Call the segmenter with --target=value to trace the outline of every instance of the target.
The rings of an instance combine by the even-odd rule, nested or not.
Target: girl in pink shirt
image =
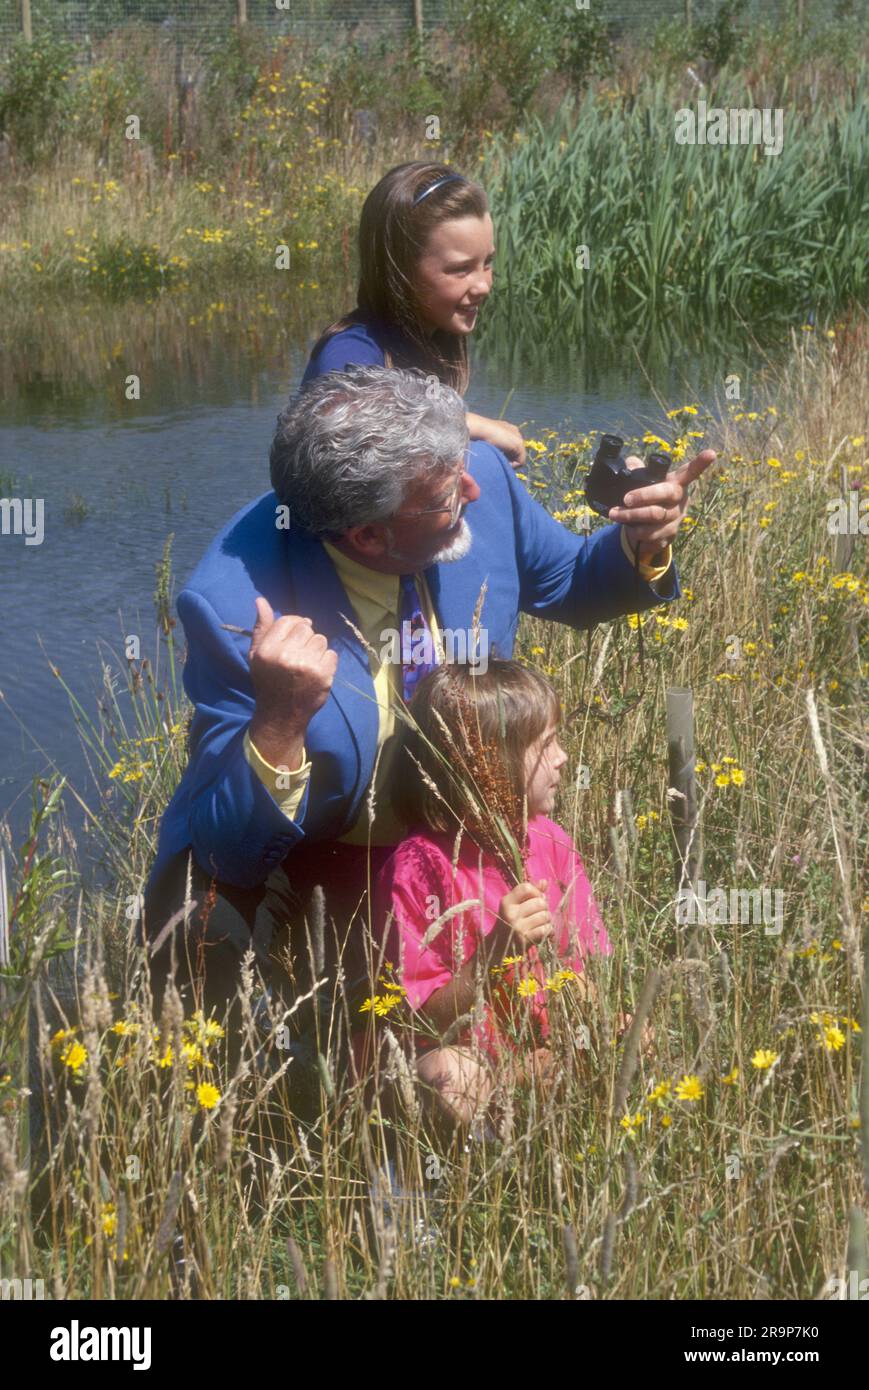
[[[519,1068],[545,1075],[549,1067],[547,998],[552,990],[567,988],[586,998],[592,993],[582,978],[583,958],[590,953],[610,954],[612,949],[579,854],[567,833],[549,818],[566,755],[557,740],[558,699],[542,676],[516,662],[493,660],[485,673],[475,674],[469,667],[440,666],[421,682],[410,707],[416,727],[405,735],[397,763],[396,811],[412,831],[380,871],[375,888],[375,919],[383,959],[391,963],[411,1010],[429,1025],[428,1032],[413,1030],[418,1077],[432,1090],[439,1110],[454,1124],[467,1124],[485,1109],[492,1092],[494,1067],[519,1051]],[[453,1026],[482,996],[485,1008],[474,1024]]]

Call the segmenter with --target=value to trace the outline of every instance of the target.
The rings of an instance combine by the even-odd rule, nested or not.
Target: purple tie
[[[400,576],[400,603],[399,608],[402,672],[402,694],[406,703],[410,701],[418,683],[438,665],[431,630],[423,614],[420,597],[413,574]]]

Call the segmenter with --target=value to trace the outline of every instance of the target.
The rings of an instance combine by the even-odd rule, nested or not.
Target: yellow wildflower
[[[556,993],[561,991],[566,984],[577,979],[577,974],[571,969],[558,970],[554,976],[546,981],[544,987],[548,991]]]
[[[121,1019],[113,1024],[110,1031],[119,1036],[133,1036],[139,1032],[139,1025],[136,1023],[131,1023],[127,1020]]]
[[[639,1111],[633,1116],[627,1114],[621,1118],[620,1125],[628,1134],[633,1135],[642,1127],[644,1116],[643,1111]]]
[[[77,1075],[87,1060],[87,1050],[78,1040],[69,1043],[62,1053],[61,1062]]]
[[[757,1049],[752,1059],[752,1065],[759,1070],[765,1070],[770,1068],[777,1062],[779,1054],[769,1049]]]
[[[696,1101],[702,1098],[704,1094],[704,1089],[698,1077],[692,1074],[685,1074],[682,1079],[677,1085],[675,1092],[676,1098],[683,1101]]]
[[[401,1003],[401,995],[394,993],[379,995],[366,999],[360,1007],[359,1012],[373,1011],[376,1016],[385,1016],[397,1004]]]
[[[186,1041],[182,1043],[181,1051],[188,1069],[198,1065],[211,1065],[206,1059],[201,1049],[197,1043]]]
[[[217,1087],[208,1082],[201,1082],[196,1090],[196,1098],[199,1104],[203,1109],[210,1110],[214,1108],[222,1097]]]

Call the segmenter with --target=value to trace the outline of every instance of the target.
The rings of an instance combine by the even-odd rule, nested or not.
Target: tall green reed
[[[614,104],[591,92],[579,105],[568,97],[550,122],[534,117],[519,138],[496,137],[488,148],[479,176],[489,192],[497,231],[505,301],[560,304],[566,313],[577,303],[596,307],[621,302],[653,314],[690,305],[713,314],[726,304],[748,315],[784,308],[803,312],[860,298],[866,292],[866,204],[869,197],[869,167],[866,160],[866,67],[860,69],[852,98],[842,98],[831,110],[804,115],[783,105],[783,144],[779,155],[765,155],[762,146],[676,144],[675,113],[679,106],[662,83],[642,87],[634,103]],[[751,91],[733,84],[702,92],[708,107],[752,107]],[[582,246],[589,248],[590,267],[583,266]]]

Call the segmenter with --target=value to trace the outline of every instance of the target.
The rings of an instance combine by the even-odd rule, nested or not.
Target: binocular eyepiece
[[[621,506],[628,492],[662,481],[669,471],[670,461],[664,453],[652,453],[648,455],[643,467],[630,469],[622,457],[623,438],[612,434],[603,434],[585,482],[585,494],[588,505],[600,515],[608,517],[611,508]]]

